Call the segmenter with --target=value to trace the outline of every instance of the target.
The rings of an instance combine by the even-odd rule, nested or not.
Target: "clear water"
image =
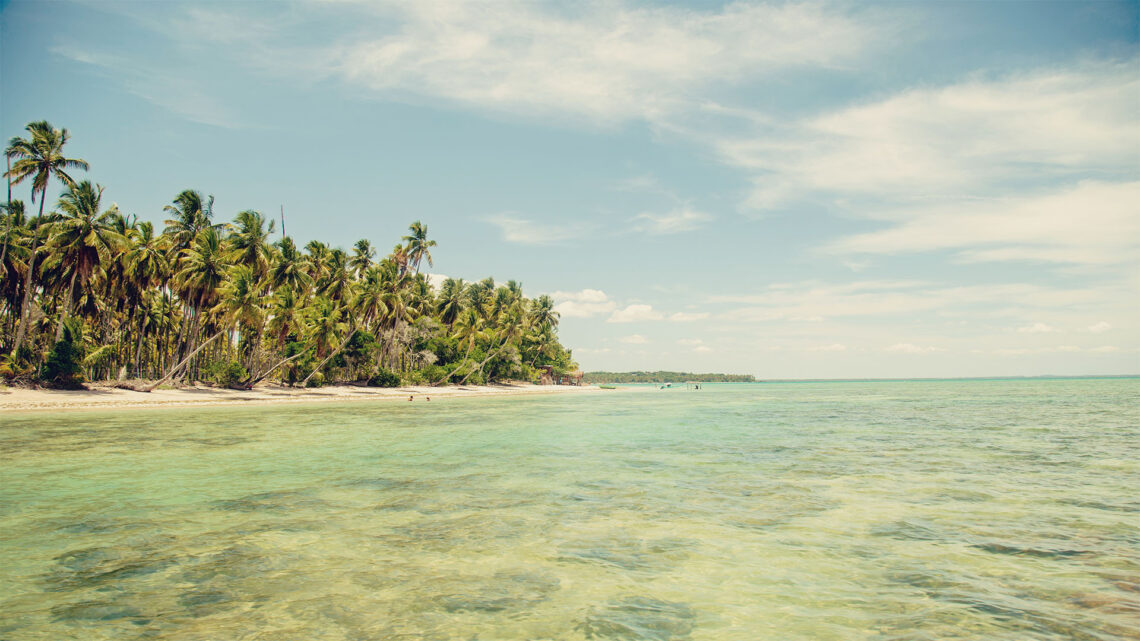
[[[0,417],[0,639],[274,639],[450,639],[839,640],[862,639],[1140,639],[1140,379],[709,385],[700,391],[648,390],[546,397],[252,408],[11,415]]]

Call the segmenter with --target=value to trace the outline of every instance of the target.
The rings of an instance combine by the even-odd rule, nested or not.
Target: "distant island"
[[[742,374],[706,373],[698,373],[671,371],[657,371],[611,372],[599,371],[585,373],[583,382],[588,384],[611,383],[658,383],[692,381],[711,382],[729,382],[733,383],[748,382],[756,382],[755,376]]]

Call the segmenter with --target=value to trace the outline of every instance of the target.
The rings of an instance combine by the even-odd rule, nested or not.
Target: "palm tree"
[[[460,345],[467,344],[467,349],[458,366],[434,384],[439,385],[450,379],[454,375],[466,364],[476,341],[483,333],[484,322],[482,318],[474,309],[469,307],[463,310],[454,324],[453,333]]]
[[[430,267],[434,265],[429,249],[437,245],[436,241],[427,239],[427,227],[421,221],[416,221],[409,226],[411,234],[402,238],[406,244],[406,253],[409,261],[418,275],[421,261],[426,259]]]
[[[356,242],[353,249],[353,254],[350,260],[350,265],[355,271],[358,276],[362,276],[371,265],[376,252],[368,239],[361,239]]]
[[[447,278],[442,285],[436,307],[440,320],[450,329],[464,308],[466,298],[464,281],[460,279]]]
[[[181,268],[174,274],[174,281],[188,312],[184,321],[183,334],[180,353],[188,351],[196,340],[202,310],[209,309],[215,302],[218,288],[225,278],[227,265],[221,236],[215,227],[208,226],[199,231],[190,247],[182,251],[180,264]]]
[[[242,342],[244,347],[245,367],[252,370],[255,345],[264,325],[264,310],[262,306],[262,290],[253,267],[244,264],[240,264],[228,269],[226,281],[218,289],[218,303],[213,309],[214,313],[220,315],[223,326],[229,328],[237,327],[244,336]]]
[[[164,211],[175,216],[171,219],[167,219],[164,234],[170,236],[170,250],[177,257],[180,253],[191,245],[200,231],[210,226],[220,229],[222,225],[211,225],[214,199],[212,195],[205,200],[200,192],[187,189],[179,193],[175,198],[172,205],[165,206]]]
[[[285,287],[291,289],[296,294],[305,291],[312,282],[312,278],[307,270],[307,263],[296,247],[291,237],[285,236],[276,245],[278,250],[269,276],[269,280],[272,288],[276,289]]]
[[[87,170],[89,166],[85,160],[65,158],[63,148],[69,139],[67,129],[56,129],[46,121],[36,121],[25,126],[30,136],[26,139],[15,137],[11,139],[4,153],[8,158],[17,160],[5,174],[11,184],[18,184],[28,178],[32,178],[31,201],[35,205],[37,191],[40,197],[40,209],[35,227],[42,219],[47,185],[53,175],[66,186],[71,186],[75,182],[66,170],[75,168]],[[23,343],[31,301],[32,285],[39,235],[35,233],[25,276],[23,301],[21,305],[19,325],[12,353],[16,354]]]
[[[113,205],[107,210],[99,212],[103,190],[103,186],[93,186],[88,180],[69,187],[61,197],[58,206],[63,216],[62,220],[52,225],[49,246],[55,254],[52,260],[71,273],[67,292],[64,299],[55,340],[57,342],[62,338],[63,322],[68,317],[77,278],[88,281],[94,271],[103,262],[109,261],[123,246],[126,239],[111,227],[113,218],[119,215],[117,206]]]
[[[263,279],[269,271],[271,253],[271,248],[268,238],[275,228],[275,221],[270,220],[267,229],[262,215],[258,212],[251,210],[246,210],[238,213],[235,219],[236,229],[229,238],[234,258],[236,262],[250,267],[256,279]]]

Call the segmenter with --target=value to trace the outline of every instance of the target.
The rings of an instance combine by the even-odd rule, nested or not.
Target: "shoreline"
[[[18,388],[0,388],[0,412],[55,412],[103,410],[308,404],[336,402],[385,401],[406,401],[411,395],[415,403],[457,398],[520,396],[601,391],[596,385],[572,386],[545,386],[514,382],[494,385],[429,387],[424,385],[393,388],[381,388],[345,385],[332,385],[315,388],[293,388],[277,385],[260,385],[251,390],[238,390],[199,386],[170,389],[157,389],[148,393],[92,384],[85,390],[74,391]]]

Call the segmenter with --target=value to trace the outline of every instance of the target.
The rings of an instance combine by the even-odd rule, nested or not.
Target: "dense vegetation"
[[[708,382],[755,382],[755,378],[751,375],[662,371],[647,372],[643,371],[629,372],[600,372],[587,372],[584,376],[583,382],[587,384],[612,383],[658,383],[691,381]]]
[[[314,240],[299,248],[288,235],[271,243],[275,223],[253,210],[239,211],[230,223],[214,221],[213,199],[191,189],[177,194],[166,208],[163,230],[105,205],[104,187],[71,175],[89,164],[65,155],[68,132],[41,121],[27,124],[25,137],[13,137],[7,147],[9,193],[0,222],[0,379],[73,387],[95,379],[149,379],[142,389],[170,380],[207,380],[223,386],[247,387],[266,379],[309,385],[348,380],[392,387],[401,383],[480,383],[500,379],[537,379],[536,368],[550,364],[560,373],[577,369],[570,352],[557,341],[558,316],[548,295],[528,300],[515,280],[499,286],[490,278],[472,283],[450,278],[437,291],[420,270],[436,245],[418,220],[390,253],[379,258],[369,240],[359,240],[349,252]],[[12,186],[30,183],[34,217],[11,194]],[[44,211],[48,187],[55,180],[63,190],[54,208]]]

